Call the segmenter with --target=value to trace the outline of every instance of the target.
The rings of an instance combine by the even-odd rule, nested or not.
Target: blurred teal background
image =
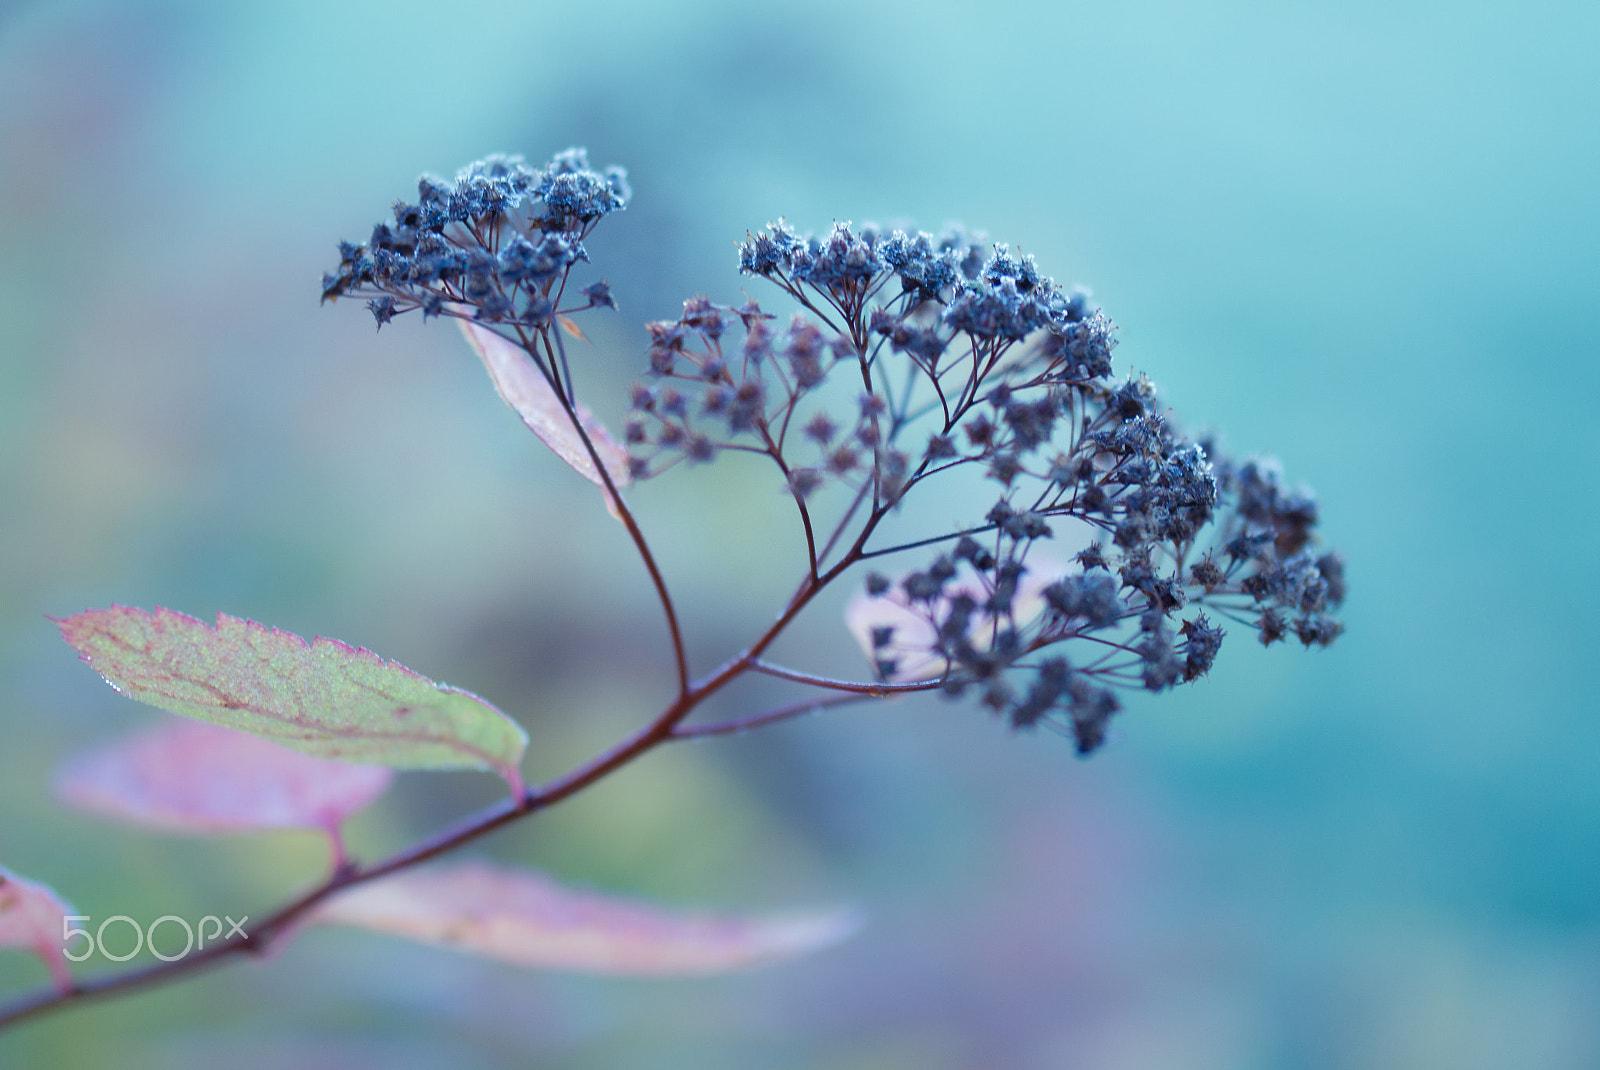
[[[1147,371],[1188,423],[1219,426],[1236,452],[1271,451],[1322,496],[1325,534],[1349,559],[1348,634],[1329,652],[1262,651],[1238,628],[1208,680],[1160,699],[1134,697],[1115,746],[1083,763],[1054,735],[1012,736],[971,707],[933,701],[849,710],[656,756],[483,850],[591,886],[741,912],[851,902],[870,922],[849,945],[759,973],[686,983],[541,976],[360,934],[313,932],[272,961],[34,1023],[0,1038],[4,1066],[849,1068],[1576,1068],[1600,1066],[1600,706],[1595,700],[1600,269],[1600,6],[1577,3],[1116,4],[792,3],[58,3],[0,2],[0,863],[54,886],[93,916],[260,912],[317,874],[323,847],[309,834],[190,840],[98,824],[51,802],[50,769],[73,750],[163,716],[121,699],[74,659],[46,618],[112,602],[234,614],[354,642],[488,697],[528,725],[532,776],[554,775],[653,713],[670,673],[656,611],[638,566],[592,490],[528,437],[451,328],[403,321],[378,336],[358,303],[318,308],[318,276],[427,170],[445,174],[492,150],[543,158],[572,143],[630,169],[636,200],[589,244],[623,311],[589,319],[584,386],[603,415],[642,366],[642,320],[672,316],[685,296],[743,302],[732,242],[779,214],[810,230],[840,219],[967,223],[1020,246],[1061,282],[1087,284],[1122,328],[1117,368]],[[643,486],[634,496],[684,606],[702,670],[771,615],[794,577],[790,526],[766,474],[723,466]],[[359,853],[387,850],[494,796],[492,777],[411,775],[352,831]],[[805,619],[785,658],[839,674],[862,672],[832,600]],[[2,954],[0,992],[43,984],[37,962]]]

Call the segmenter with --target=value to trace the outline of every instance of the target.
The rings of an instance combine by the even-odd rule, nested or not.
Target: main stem
[[[0,1029],[69,1005],[169,983],[241,955],[263,953],[333,894],[443,855],[579,792],[668,741],[744,731],[828,706],[937,687],[937,682],[902,685],[853,684],[780,669],[760,661],[761,656],[821,590],[866,556],[865,544],[889,511],[889,504],[877,501],[839,561],[822,571],[807,522],[810,566],[782,612],[750,646],[699,681],[691,681],[682,632],[669,590],[642,531],[578,415],[575,402],[556,380],[550,384],[581,440],[614,509],[632,539],[663,607],[674,656],[678,694],[653,720],[616,745],[551,782],[489,806],[415,844],[375,863],[341,865],[322,883],[291,900],[245,932],[178,960],[151,965],[113,976],[78,982],[66,991],[49,991],[0,1007]],[[750,670],[836,691],[834,696],[790,705],[740,719],[680,731],[680,726],[705,699]],[[547,337],[544,341],[548,363],[535,361],[551,381],[556,356]],[[859,498],[829,539],[823,557],[845,531]],[[519,329],[521,344],[531,354],[536,353],[536,342]],[[929,464],[925,458],[916,475]]]

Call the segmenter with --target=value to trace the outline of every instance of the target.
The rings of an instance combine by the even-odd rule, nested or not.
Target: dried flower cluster
[[[624,208],[632,195],[622,168],[610,167],[600,174],[590,169],[585,150],[573,148],[558,154],[542,169],[529,169],[519,156],[490,156],[463,169],[452,184],[428,175],[418,181],[418,202],[396,201],[392,207],[394,223],[378,222],[366,243],[340,242],[340,264],[322,279],[324,301],[350,295],[370,296],[367,306],[380,328],[399,314],[420,309],[424,316],[453,316],[492,325],[523,345],[538,364],[550,361],[554,376],[567,380],[566,370],[556,358],[561,340],[552,330],[560,317],[595,306],[615,307],[608,284],[601,280],[582,289],[582,302],[561,308],[572,267],[589,259],[582,242],[604,216]]]
[[[1113,324],[1079,292],[1066,293],[1026,258],[955,229],[939,237],[838,224],[824,237],[800,237],[780,221],[740,246],[741,270],[771,280],[802,308],[782,328],[752,300],[736,310],[691,298],[678,321],[650,324],[650,379],[636,386],[628,434],[637,478],[658,472],[677,460],[708,461],[727,448],[769,454],[801,503],[827,481],[843,482],[870,500],[869,523],[932,477],[974,464],[1000,488],[999,501],[967,527],[917,543],[950,543],[926,567],[893,581],[873,572],[866,591],[881,604],[862,613],[880,679],[939,678],[950,696],[977,688],[984,704],[1020,727],[1050,719],[1071,729],[1081,753],[1102,745],[1122,687],[1160,691],[1207,673],[1225,634],[1203,610],[1252,626],[1269,645],[1292,631],[1306,645],[1331,643],[1341,627],[1328,613],[1343,597],[1342,563],[1336,554],[1312,555],[1317,508],[1309,492],[1287,490],[1271,462],[1225,459],[1212,441],[1191,441],[1177,430],[1146,378],[1112,379]],[[861,390],[852,407],[806,409],[805,402],[841,364],[859,375]],[[1068,573],[1045,561],[1059,528],[1078,544],[1085,529],[1099,534]]]
[[[1123,689],[1165,690],[1209,671],[1225,636],[1215,617],[1253,627],[1266,645],[1292,634],[1306,646],[1331,644],[1342,627],[1331,614],[1345,596],[1341,558],[1316,549],[1317,504],[1308,491],[1286,487],[1272,461],[1228,459],[1213,440],[1185,437],[1144,377],[1112,378],[1114,326],[1083,291],[1064,291],[1027,257],[957,227],[937,236],[836,223],[825,236],[800,235],[780,220],[740,244],[739,270],[774,283],[793,307],[781,317],[750,299],[738,308],[692,297],[677,320],[648,323],[647,376],[633,388],[625,436],[632,480],[739,450],[771,459],[797,505],[809,546],[808,584],[817,588],[868,559],[931,545],[933,560],[897,579],[869,573],[865,604],[852,612],[881,682],[933,681],[952,697],[976,690],[984,704],[1019,727],[1053,723],[1071,732],[1081,754],[1101,746]],[[591,172],[581,150],[568,150],[539,172],[498,156],[465,169],[452,187],[425,177],[418,204],[399,203],[366,245],[342,245],[339,269],[324,279],[324,297],[366,293],[380,325],[404,310],[471,318],[520,343],[566,399],[574,394],[554,324],[570,269],[585,257],[581,240],[601,217],[624,206],[629,192],[621,171]],[[887,549],[870,543],[882,520],[922,484],[960,468],[979,471],[998,488],[998,501],[960,528]],[[819,489],[842,486],[847,502],[829,536],[815,523]],[[612,303],[604,282],[583,290],[589,306]],[[854,389],[828,384],[842,374]]]

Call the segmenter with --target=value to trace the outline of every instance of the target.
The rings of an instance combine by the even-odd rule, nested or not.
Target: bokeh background
[[[592,490],[528,437],[450,326],[402,322],[378,335],[358,303],[318,308],[318,276],[427,170],[447,175],[491,150],[542,158],[573,143],[630,168],[636,200],[589,244],[623,311],[589,319],[583,383],[603,414],[642,365],[642,327],[696,293],[743,302],[732,243],[770,218],[971,224],[1030,253],[1062,283],[1086,283],[1122,327],[1117,368],[1148,371],[1188,423],[1219,426],[1236,452],[1271,451],[1322,495],[1325,534],[1349,559],[1348,633],[1331,651],[1261,650],[1238,628],[1207,681],[1130,707],[1115,745],[1084,763],[1057,736],[1009,734],[973,707],[930,701],[844,711],[658,755],[480,849],[583,885],[738,912],[851,903],[869,922],[850,943],[794,964],[718,980],[638,982],[533,974],[364,934],[312,933],[272,961],[33,1023],[0,1038],[4,1065],[766,1068],[1575,1068],[1600,1066],[1600,704],[1594,700],[1600,289],[1600,6],[1552,2],[973,4],[943,2],[237,3],[0,2],[0,863],[57,887],[92,916],[260,912],[318,873],[324,849],[310,834],[206,841],[128,831],[66,812],[51,801],[51,768],[76,749],[164,716],[121,699],[74,659],[45,617],[114,602],[244,616],[355,642],[492,699],[529,727],[533,777],[555,774],[648,717],[669,675],[657,613],[637,564]],[[651,483],[634,495],[685,609],[702,669],[768,619],[794,578],[793,534],[770,476],[732,464]],[[412,774],[352,831],[358,852],[390,849],[495,796],[493,777]],[[832,600],[805,619],[784,656],[810,669],[861,672]],[[37,962],[3,954],[0,991],[43,984]],[[950,497],[951,518],[988,504]]]

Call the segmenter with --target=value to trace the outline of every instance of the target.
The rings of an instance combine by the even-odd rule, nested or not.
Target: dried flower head
[[[368,306],[380,327],[397,315],[421,308],[424,317],[446,315],[470,318],[512,330],[547,332],[557,315],[598,305],[616,307],[603,281],[582,289],[584,303],[561,309],[568,275],[575,264],[588,258],[582,242],[602,218],[625,207],[631,195],[623,169],[612,166],[601,173],[590,170],[584,149],[567,149],[540,169],[529,169],[520,156],[490,156],[463,169],[452,184],[428,175],[419,180],[417,202],[398,201],[392,206],[393,222],[378,222],[366,243],[341,242],[339,267],[322,277],[323,300],[351,295],[370,296]]]
[[[953,544],[896,583],[869,577],[867,603],[853,610],[854,626],[882,680],[940,677],[947,695],[978,687],[985,705],[1020,728],[1052,722],[1071,732],[1083,754],[1103,744],[1122,689],[1164,690],[1207,674],[1226,634],[1213,617],[1254,627],[1265,644],[1293,634],[1306,645],[1328,646],[1342,627],[1331,614],[1345,594],[1339,556],[1313,553],[1318,509],[1309,491],[1287,489],[1271,461],[1232,461],[1211,442],[1185,437],[1144,376],[1113,378],[1114,325],[1081,291],[1064,291],[1027,257],[954,228],[940,237],[838,223],[824,236],[802,236],[780,219],[740,245],[740,270],[775,283],[800,309],[786,323],[751,300],[738,311],[693,298],[677,321],[650,324],[649,374],[685,403],[647,406],[632,446],[639,471],[654,475],[681,459],[706,459],[727,448],[767,455],[784,474],[811,531],[806,503],[824,483],[843,484],[866,506],[866,528],[929,480],[961,467],[975,467],[999,489],[993,508],[960,528],[910,545]],[[819,389],[843,367],[860,378],[860,394],[849,406]],[[1066,573],[1038,562],[1061,539],[1077,553],[1077,569]]]

